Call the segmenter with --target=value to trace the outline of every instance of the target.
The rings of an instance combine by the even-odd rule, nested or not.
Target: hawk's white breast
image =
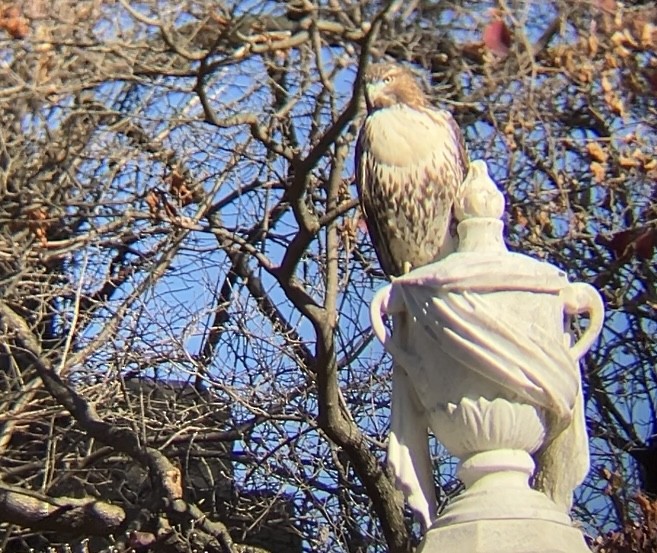
[[[392,166],[403,166],[422,165],[432,159],[436,163],[436,152],[454,152],[458,140],[443,114],[448,113],[430,109],[415,109],[402,104],[388,108],[378,110],[369,117],[365,125],[365,149],[380,163]]]

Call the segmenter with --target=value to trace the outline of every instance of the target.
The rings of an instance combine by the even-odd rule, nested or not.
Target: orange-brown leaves
[[[179,216],[178,209],[167,197],[166,193],[158,188],[154,188],[147,193],[144,199],[150,214],[154,218],[161,218],[164,216],[170,219],[173,219]]]
[[[641,48],[646,49],[654,49],[657,44],[657,28],[654,24],[650,23],[645,23],[640,31],[640,37],[639,39]]]
[[[23,39],[28,35],[29,31],[28,21],[22,14],[20,8],[15,5],[10,5],[0,9],[0,28],[7,32],[13,39]]]
[[[26,229],[45,247],[48,243],[48,232],[52,223],[52,218],[44,206],[30,207],[19,213],[15,214],[13,220],[9,223],[9,227],[12,232],[20,232]]]
[[[607,495],[612,495],[616,494],[623,484],[621,475],[617,472],[611,472],[608,468],[604,467],[600,470],[600,476],[609,483],[603,492]]]
[[[178,168],[174,168],[163,180],[168,186],[169,194],[176,200],[172,202],[170,198],[161,188],[152,188],[146,195],[144,200],[152,217],[157,218],[163,215],[170,218],[179,217],[178,208],[187,206],[193,203],[200,201],[199,194],[194,192],[190,185],[188,180]]]
[[[626,170],[635,169],[643,173],[650,178],[657,179],[657,160],[653,157],[641,149],[641,145],[637,144],[634,148],[628,147],[623,148],[619,154],[617,160],[618,164],[621,168]]]
[[[590,94],[592,103],[604,118],[611,119],[617,117],[627,120],[637,98],[647,94],[654,95],[657,91],[657,60],[654,55],[657,50],[657,9],[652,6],[645,6],[629,9],[614,0],[597,0],[594,5],[598,10],[593,10],[594,18],[588,31],[582,31],[578,40],[572,43],[563,43],[546,50],[543,55],[546,64],[557,69],[584,93]],[[600,168],[596,167],[596,175],[600,176]],[[603,105],[597,104],[601,98]]]
[[[586,147],[587,152],[591,157],[595,161],[602,163],[606,162],[608,158],[608,154],[605,152],[600,144],[596,142],[589,142]]]
[[[657,179],[657,159],[649,153],[650,148],[639,138],[633,133],[629,133],[618,143],[614,141],[608,142],[588,141],[584,147],[584,151],[589,160],[589,167],[596,183],[603,183],[609,175],[613,176],[616,180],[626,178],[631,170],[652,179]]]
[[[622,168],[627,169],[634,168],[640,166],[640,162],[636,158],[624,155],[620,155],[618,160],[619,164]]]
[[[608,154],[598,142],[589,142],[586,146],[586,150],[588,154],[592,159],[590,165],[590,169],[596,182],[601,183],[604,181],[606,175]]]
[[[15,232],[27,229],[38,239],[42,246],[46,247],[48,240],[47,232],[51,225],[51,221],[47,211],[44,207],[34,207],[27,210],[22,214],[17,216],[10,224],[10,229]]]
[[[365,221],[359,209],[358,208],[356,215],[352,217],[345,217],[342,222],[338,224],[338,231],[341,245],[346,253],[349,257],[355,246],[358,242],[358,233],[360,229],[360,225]]]
[[[623,101],[619,96],[614,93],[610,93],[605,95],[605,100],[607,104],[611,110],[613,112],[621,117],[625,117],[626,113]]]
[[[633,498],[634,503],[639,507],[640,514],[637,521],[629,521],[621,528],[599,537],[594,541],[593,550],[597,553],[621,553],[652,552],[657,551],[657,501],[656,501],[640,493]],[[615,492],[620,488],[622,484],[617,484]]]
[[[522,207],[515,205],[512,212],[513,214],[513,219],[516,224],[524,228],[526,228],[529,224],[529,220],[523,212]]]
[[[183,207],[195,202],[193,191],[188,186],[185,178],[176,168],[167,178],[169,185],[169,189],[172,195],[179,201]]]
[[[160,199],[158,195],[154,190],[150,190],[146,196],[145,200],[150,212],[151,216],[156,217],[158,214],[160,207]]]
[[[595,34],[591,34],[588,38],[587,40],[588,52],[590,56],[595,57],[598,51],[599,43],[597,36]]]
[[[613,76],[611,71],[605,71],[601,79],[600,83],[603,93],[604,100],[611,111],[619,116],[624,117],[625,115],[625,109],[624,104],[617,91],[620,87],[619,85],[615,85],[612,81]]]
[[[529,212],[518,205],[513,206],[511,213],[513,223],[518,226],[529,231],[533,237],[537,238],[544,234],[550,234],[553,230],[552,216],[553,214],[550,210],[554,208],[554,204],[550,203],[545,209]]]
[[[47,244],[47,231],[49,227],[48,216],[47,212],[42,206],[28,211],[27,216],[29,221],[28,226],[43,247]]]
[[[594,179],[597,183],[601,183],[605,180],[606,170],[606,165],[601,163],[594,161],[590,163],[590,168],[593,175]]]

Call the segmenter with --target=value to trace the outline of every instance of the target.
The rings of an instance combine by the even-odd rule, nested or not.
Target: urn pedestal
[[[439,528],[431,528],[425,536],[415,553],[591,553],[583,538],[581,531],[571,525],[532,519],[499,519],[497,520],[481,520],[463,524],[456,524]]]

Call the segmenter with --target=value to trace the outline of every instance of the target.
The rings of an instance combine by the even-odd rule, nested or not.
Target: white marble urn
[[[506,525],[504,532],[515,538],[510,524],[517,526],[518,549],[506,543],[500,551],[588,551],[579,532],[572,528],[568,513],[573,491],[588,472],[588,444],[585,430],[579,359],[588,351],[601,330],[604,311],[599,293],[586,283],[570,283],[565,273],[551,264],[506,250],[503,238],[503,198],[488,176],[484,162],[476,161],[457,200],[459,246],[455,252],[435,263],[413,270],[379,291],[370,306],[374,333],[393,357],[393,390],[389,464],[406,498],[430,531],[425,540],[438,539],[441,551],[497,551],[488,545],[464,545],[463,536],[451,550],[446,530],[463,532],[465,522],[481,531],[481,524]],[[437,517],[433,478],[427,446],[427,428],[460,461],[458,475],[467,489]],[[527,545],[526,523],[557,525],[569,538],[552,529],[548,531],[560,542],[554,550],[541,543]],[[570,317],[587,313],[588,325],[573,338],[570,331]],[[385,317],[392,319],[392,334],[386,329]],[[536,490],[528,485],[534,475]],[[423,551],[434,551],[425,543]]]

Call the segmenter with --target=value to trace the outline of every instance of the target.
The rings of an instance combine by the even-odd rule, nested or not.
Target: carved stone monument
[[[503,239],[503,197],[488,175],[485,162],[475,161],[456,201],[459,241],[457,252],[396,279],[376,294],[370,309],[375,334],[394,359],[389,464],[410,505],[429,529],[418,551],[426,553],[581,553],[589,552],[581,532],[573,526],[568,513],[574,488],[582,482],[590,466],[578,359],[588,351],[602,328],[604,309],[598,291],[586,284],[569,282],[563,270],[521,254],[508,252]],[[458,475],[467,488],[437,516],[432,466],[427,445],[428,428],[459,462]],[[569,317],[583,313],[589,314],[588,326],[577,339],[569,334]],[[394,319],[392,335],[388,333],[383,318],[386,314]]]

